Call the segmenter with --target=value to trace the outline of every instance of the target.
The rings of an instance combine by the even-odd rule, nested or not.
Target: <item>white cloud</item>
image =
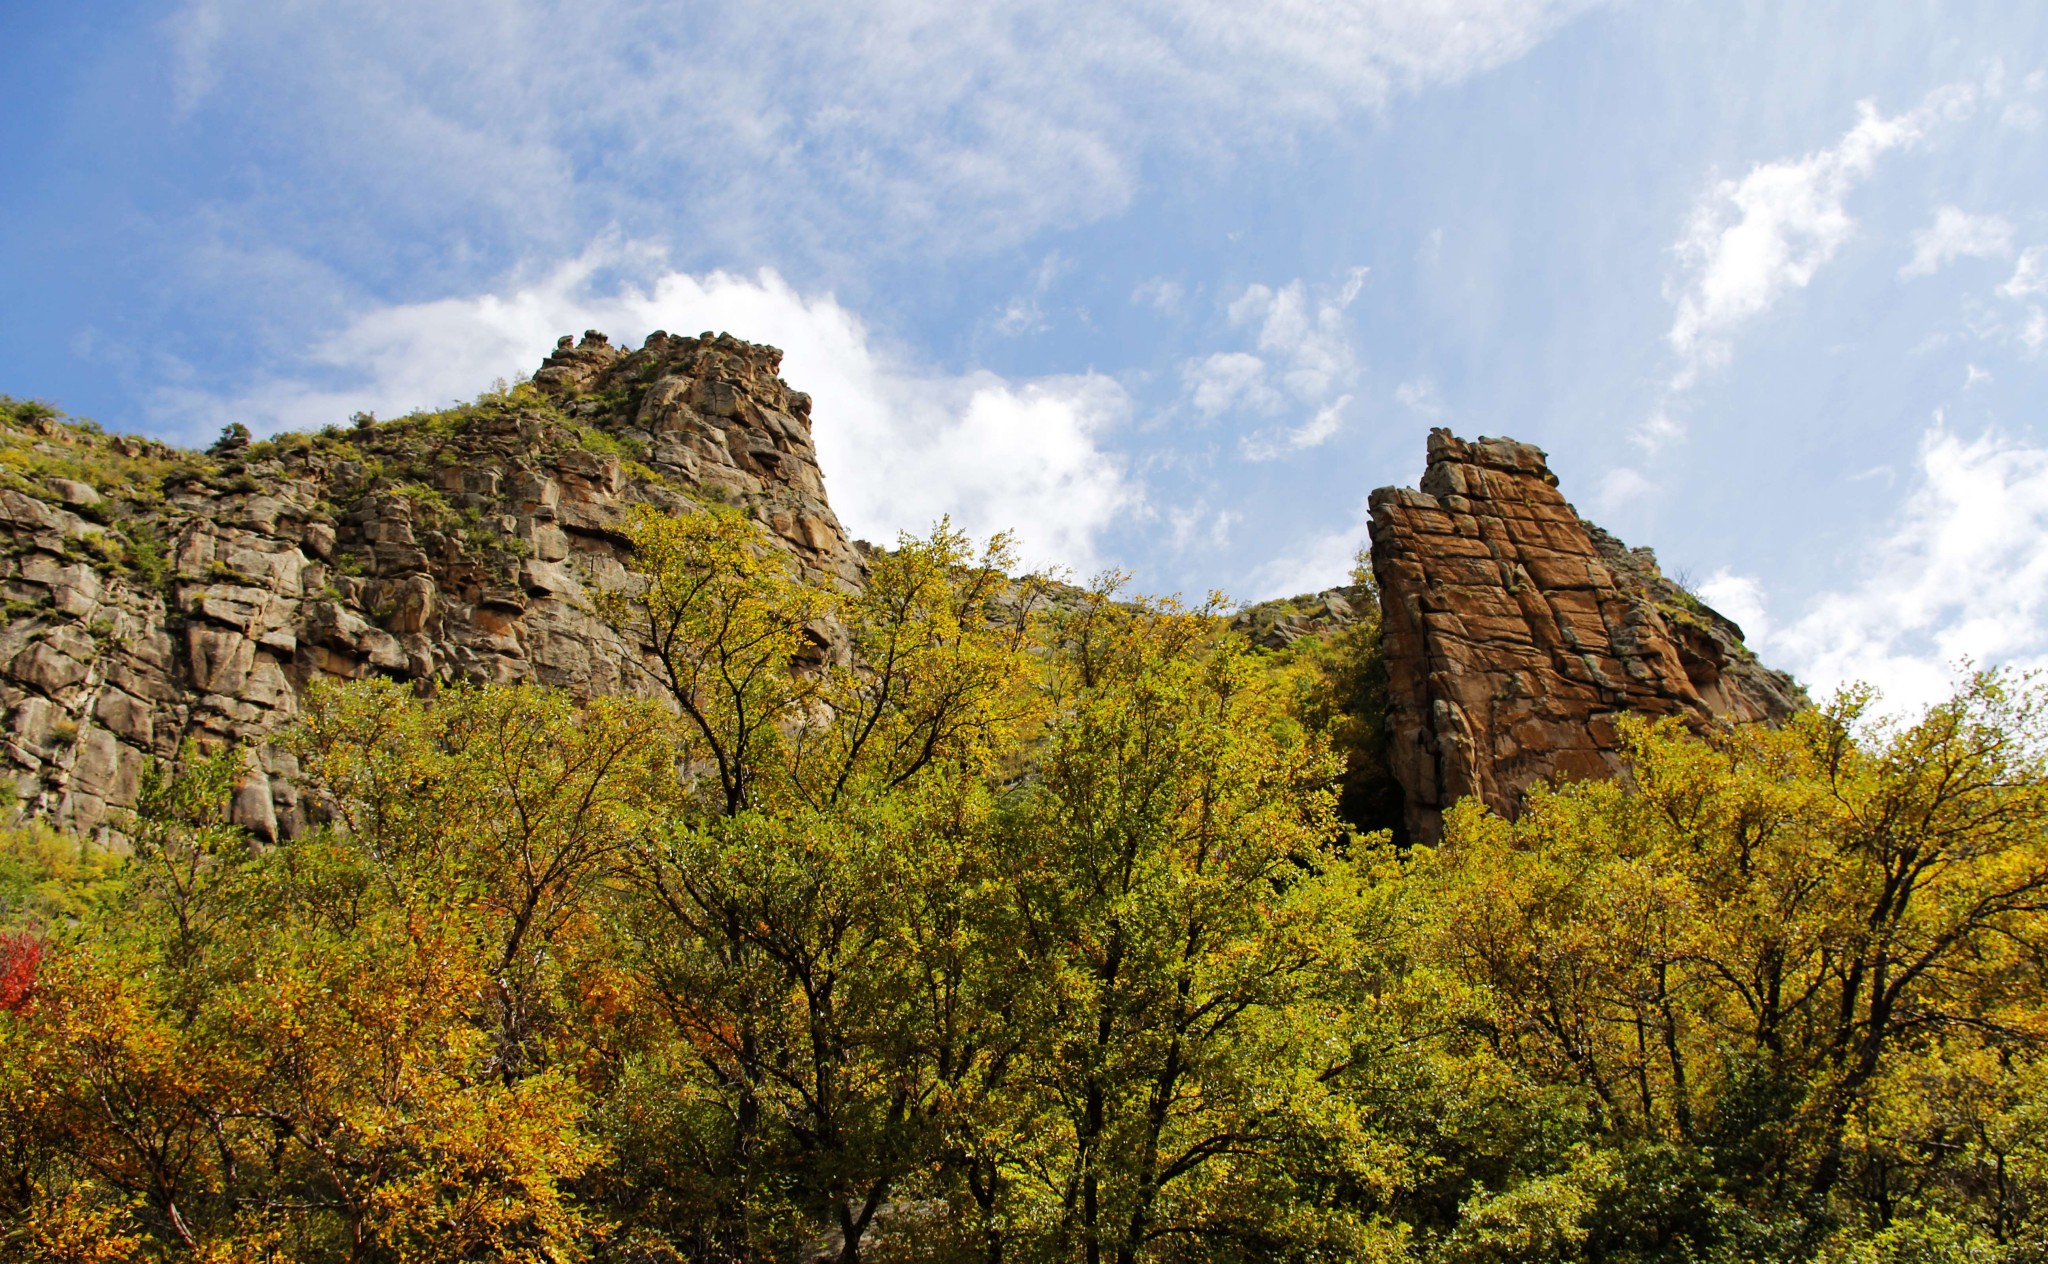
[[[769,269],[750,277],[721,272],[695,276],[669,269],[659,252],[607,244],[545,274],[488,294],[372,309],[310,350],[301,375],[264,378],[230,394],[169,390],[158,401],[167,416],[196,434],[238,419],[263,432],[335,423],[361,407],[389,415],[472,396],[493,380],[535,367],[558,334],[593,327],[634,343],[658,327],[681,333],[723,328],[785,349],[784,376],[817,399],[814,433],[832,504],[850,532],[886,542],[900,529],[923,531],[943,513],[976,535],[1015,528],[1030,561],[1062,563],[1087,574],[1099,565],[1097,538],[1114,520],[1142,505],[1142,494],[1101,441],[1128,413],[1130,400],[1114,380],[1092,374],[1013,382],[987,372],[949,374],[921,368],[882,348],[861,321],[828,294],[805,296]]]
[[[1615,512],[1654,494],[1658,487],[1639,471],[1628,467],[1618,467],[1606,472],[1595,494],[1595,500],[1603,512]]]
[[[1762,645],[1769,637],[1771,626],[1761,585],[1752,577],[1737,575],[1723,567],[1697,586],[1698,596],[1717,611],[1738,624],[1743,631],[1745,640],[1752,648]]]
[[[1319,446],[1335,436],[1340,431],[1344,411],[1353,398],[1349,395],[1344,395],[1320,409],[1309,419],[1301,425],[1275,436],[1248,436],[1241,441],[1241,449],[1248,459],[1258,461],[1274,459],[1287,453]]]
[[[1259,284],[1251,285],[1227,308],[1233,325],[1257,325],[1256,347],[1276,367],[1279,380],[1293,397],[1305,401],[1321,398],[1355,371],[1355,360],[1344,325],[1345,312],[1361,290],[1367,269],[1351,268],[1335,295],[1311,302],[1305,283],[1299,278],[1278,289]]]
[[[1339,428],[1342,411],[1352,398],[1346,394],[1323,408],[1304,425],[1289,433],[1288,440],[1291,447],[1302,448],[1318,446],[1333,436]]]
[[[1280,398],[1266,383],[1266,361],[1255,355],[1243,352],[1225,352],[1189,361],[1182,368],[1193,406],[1205,416],[1214,417],[1239,406],[1262,413],[1279,406]]]
[[[1930,276],[1950,261],[1964,257],[1987,258],[2007,256],[2012,252],[2013,225],[2003,217],[1996,215],[1972,215],[1954,206],[1944,205],[1938,209],[1935,222],[1915,235],[1913,258],[1900,269],[1900,277]]]
[[[1229,510],[1211,512],[1204,501],[1194,505],[1170,510],[1166,515],[1171,534],[1171,548],[1175,554],[1183,554],[1196,545],[1219,551],[1228,547],[1234,527],[1242,518],[1242,514]]]
[[[172,83],[174,108],[180,117],[187,116],[218,87],[217,51],[223,40],[223,25],[226,15],[217,4],[195,4],[176,14],[166,23],[165,32],[171,46]]]
[[[1424,418],[1433,420],[1441,418],[1447,409],[1434,382],[1427,378],[1418,378],[1399,384],[1394,393],[1395,402]]]
[[[809,0],[706,8],[628,0],[506,0],[481,8],[448,0],[370,0],[348,5],[280,5],[259,0],[190,0],[171,22],[174,92],[183,109],[235,111],[239,127],[276,130],[310,171],[349,191],[351,208],[393,199],[422,210],[475,203],[482,188],[505,190],[498,212],[557,245],[598,223],[644,224],[667,208],[715,231],[837,255],[856,232],[868,248],[978,251],[1115,213],[1130,202],[1149,152],[1236,153],[1381,107],[1398,95],[1461,80],[1517,58],[1599,0],[1005,0],[966,6],[927,0]]]
[[[2048,247],[2030,246],[2021,253],[2012,276],[1997,288],[1996,295],[2012,302],[2013,308],[2002,309],[1986,306],[1975,309],[1969,331],[1984,341],[2017,346],[2029,355],[2039,354],[2048,344],[2048,313],[2040,304],[2026,301],[2048,295]]]
[[[1056,251],[1046,255],[1034,272],[1029,293],[1012,299],[995,322],[996,331],[1005,336],[1044,332],[1051,327],[1042,309],[1041,302],[1049,293],[1059,276],[1071,266],[1065,257]]]
[[[1739,180],[1722,180],[1695,210],[1676,249],[1684,275],[1674,289],[1676,312],[1667,339],[1681,361],[1669,387],[1674,392],[1689,390],[1704,370],[1726,363],[1734,330],[1765,312],[1789,290],[1805,287],[1850,237],[1856,227],[1845,206],[1847,196],[1871,175],[1880,156],[1919,143],[1940,123],[1968,115],[1978,94],[1974,85],[1958,84],[1936,89],[1911,111],[1885,118],[1871,102],[1860,104],[1858,121],[1834,146],[1797,158],[1759,165]]]
[[[1165,278],[1151,278],[1141,282],[1134,289],[1130,299],[1133,304],[1150,307],[1164,314],[1171,315],[1177,313],[1186,292],[1181,283]]]
[[[2048,294],[2048,247],[2031,246],[2021,254],[2012,277],[1999,288],[1998,292],[2003,296],[2016,299],[2037,295]]]
[[[2038,353],[2048,342],[2048,312],[2039,306],[2029,306],[2027,322],[2021,328],[2017,336],[2022,345],[2031,353]]]
[[[1242,514],[1224,509],[1216,514],[1210,533],[1210,539],[1214,546],[1220,549],[1228,545],[1235,527],[1242,519]]]
[[[1195,411],[1212,418],[1231,411],[1269,416],[1297,406],[1312,410],[1307,418],[1293,427],[1243,436],[1240,449],[1251,460],[1263,460],[1325,443],[1339,432],[1360,368],[1346,328],[1346,312],[1363,287],[1367,269],[1353,267],[1333,290],[1313,295],[1305,281],[1297,279],[1279,287],[1252,283],[1226,306],[1231,325],[1251,330],[1253,351],[1220,352],[1184,361],[1181,373]]]
[[[1684,440],[1688,433],[1686,424],[1673,413],[1668,399],[1656,409],[1649,418],[1638,427],[1630,437],[1632,442],[1647,454],[1653,455]]]
[[[995,322],[996,331],[1006,336],[1015,336],[1029,332],[1042,332],[1048,328],[1038,303],[1033,299],[1018,298],[1011,301]]]
[[[1920,479],[1888,533],[1870,547],[1860,564],[1861,579],[1808,600],[1798,616],[1782,623],[1770,618],[1756,581],[1722,571],[1702,586],[1702,597],[1738,620],[1767,660],[1791,670],[1822,696],[1851,681],[1868,681],[1884,691],[1889,707],[1906,712],[1945,696],[1958,661],[2025,668],[2048,666],[2048,449],[1991,434],[1967,442],[1948,432],[1938,421],[1921,441]]]
[[[1370,521],[1369,501],[1361,501],[1349,523],[1311,536],[1297,548],[1256,568],[1248,578],[1246,600],[1253,602],[1319,591],[1347,583],[1357,554],[1367,543]]]
[[[2035,104],[2027,101],[2013,101],[2005,106],[2000,117],[2000,125],[2012,129],[2031,132],[2040,128],[2044,117],[2042,110]],[[2048,75],[2039,69],[2025,76],[2022,85],[2022,91],[2030,95],[2037,95],[2048,87]],[[1995,82],[1986,84],[1988,95],[1997,96],[1996,87],[2001,86]]]

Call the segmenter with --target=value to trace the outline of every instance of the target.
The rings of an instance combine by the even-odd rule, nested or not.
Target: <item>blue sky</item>
[[[199,2],[1,7],[0,392],[46,399],[108,425],[199,444],[233,420],[264,431],[442,404],[533,368],[558,332],[722,329],[786,348],[785,376],[817,397],[816,430],[832,500],[855,531],[880,539],[948,512],[976,531],[1015,527],[1033,559],[1131,570],[1142,589],[1264,597],[1340,581],[1362,536],[1366,492],[1417,477],[1429,425],[1542,444],[1582,512],[1660,556],[1743,622],[1764,655],[1822,688],[1867,677],[1907,702],[1938,693],[1954,661],[2048,662],[2048,63],[2048,7],[2007,3],[1590,3],[1580,0],[1085,3],[573,4]]]

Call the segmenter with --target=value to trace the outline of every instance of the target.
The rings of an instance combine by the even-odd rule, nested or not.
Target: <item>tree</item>
[[[343,689],[323,686],[309,692],[304,718],[290,737],[324,810],[333,815],[350,850],[365,859],[391,899],[417,916],[457,901],[479,935],[491,984],[488,1013],[477,1018],[495,1033],[491,1068],[509,1081],[547,1065],[551,1054],[577,1038],[567,1019],[566,971],[593,962],[605,886],[622,873],[626,854],[678,802],[672,718],[656,706],[613,697],[578,704],[562,693],[532,688],[453,688],[427,704],[393,681],[370,681]]]
[[[259,852],[222,822],[238,755],[229,751],[147,779],[127,898],[47,958],[34,1005],[0,1023],[0,1117],[20,1240],[58,1258],[132,1243],[197,1257],[372,1261],[438,1258],[577,1258],[598,1232],[566,1187],[600,1157],[583,1123],[584,1093],[563,1055],[577,1046],[576,1024],[533,1021],[557,1008],[569,927],[594,913],[594,878],[631,796],[638,726],[621,703],[578,708],[564,697],[481,690],[426,704],[388,684],[315,695],[300,743],[316,799],[349,824]],[[667,747],[637,766],[666,772]]]
[[[1032,701],[1024,689],[1033,587],[1009,580],[1007,543],[999,537],[977,556],[948,525],[875,556],[861,590],[790,605],[790,581],[742,518],[711,513],[683,519],[640,518],[633,536],[646,585],[603,599],[622,627],[645,627],[704,768],[707,793],[650,834],[634,857],[638,908],[625,924],[633,959],[680,1042],[637,1068],[644,1088],[671,1097],[687,1161],[667,1179],[668,1221],[692,1223],[699,1254],[750,1258],[788,1249],[821,1219],[849,1262],[899,1183],[924,1164],[950,1091],[979,1065],[983,1002],[959,936],[958,889],[974,882],[975,848],[987,812],[984,782],[1029,722]],[[844,637],[850,652],[832,659],[803,652],[821,621]],[[644,1109],[621,1116],[632,1137],[650,1125]]]
[[[796,721],[816,689],[816,675],[794,669],[800,656],[816,654],[824,647],[817,626],[833,598],[790,575],[785,556],[768,545],[752,522],[735,510],[717,507],[675,516],[637,505],[627,531],[640,572],[628,585],[596,592],[592,605],[630,644],[650,646],[663,685],[685,719],[694,740],[693,757],[708,766],[707,801],[715,811],[731,817],[753,805],[781,747],[785,728]]]
[[[1536,797],[1513,823],[1466,803],[1450,816],[1442,849],[1422,862],[1433,957],[1478,988],[1474,1013],[1502,1057],[1547,1080],[1578,1085],[1591,1128],[1617,1146],[1676,1145],[1713,1158],[1716,1179],[1762,1216],[1778,1218],[1809,1246],[1846,1214],[1859,1211],[1880,1226],[1894,1213],[1866,1170],[1844,1186],[1857,1155],[1853,1140],[1892,1068],[1943,1049],[1952,1060],[1974,1047],[2030,1059],[2043,1033],[2039,985],[2048,903],[2048,783],[2041,697],[2029,682],[1981,673],[1913,724],[1872,720],[1869,694],[1853,693],[1778,730],[1755,728],[1700,738],[1670,723],[1623,722],[1627,782],[1579,784]],[[1643,1229],[1652,1239],[1678,1231],[1668,1222]]]
[[[1352,957],[1360,889],[1339,849],[1329,785],[1338,771],[1328,752],[1287,719],[1282,700],[1243,643],[1207,613],[1154,602],[1118,604],[1104,587],[1057,626],[1046,686],[1053,714],[1034,783],[1005,824],[1005,867],[1016,887],[1028,958],[1031,1041],[1010,1090],[1025,1123],[999,1139],[1009,1215],[1038,1229],[1017,1243],[1027,1257],[1128,1260],[1270,1252],[1295,1234],[1357,1236],[1340,1216],[1322,1224],[1286,1202],[1287,1158],[1330,1073],[1350,1056],[1337,980]]]

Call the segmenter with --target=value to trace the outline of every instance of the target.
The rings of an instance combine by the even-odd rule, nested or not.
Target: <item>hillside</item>
[[[657,693],[643,646],[635,652],[587,608],[590,588],[618,583],[633,563],[619,526],[635,503],[681,512],[710,503],[742,507],[812,583],[859,585],[864,563],[830,509],[810,435],[810,399],[779,378],[780,352],[730,337],[655,335],[629,353],[594,331],[561,343],[526,383],[447,410],[255,441],[232,431],[204,454],[102,433],[33,405],[13,404],[0,423],[0,559],[9,616],[0,634],[0,692],[17,797],[25,814],[88,833],[134,802],[144,760],[173,756],[185,742],[243,744],[250,762],[236,797],[235,822],[271,839],[301,828],[293,760],[266,740],[297,712],[306,683],[317,678],[540,683],[583,696]],[[1802,698],[1791,681],[1754,663],[1734,625],[1661,576],[1648,550],[1629,550],[1570,510],[1538,450],[1506,440],[1462,441],[1434,433],[1422,490],[1383,489],[1373,496],[1373,568],[1388,609],[1385,652],[1387,741],[1372,746],[1406,797],[1406,836],[1431,839],[1448,804],[1470,792],[1507,812],[1538,779],[1612,775],[1618,714],[1686,714],[1699,723],[1783,718]],[[1348,589],[1248,610],[1238,621],[1268,648],[1377,616],[1372,590]],[[836,632],[818,626],[821,653]]]
[[[587,1264],[1232,1264],[1356,1260],[1395,1264],[2039,1263],[2047,1240],[2048,697],[2024,678],[1986,671],[1910,723],[1876,725],[1856,694],[1817,707],[1743,648],[1736,628],[1572,509],[1536,448],[1434,432],[1422,486],[1374,494],[1372,565],[1344,587],[1233,612],[1017,574],[1013,550],[939,526],[881,549],[847,541],[823,497],[803,398],[776,377],[778,353],[727,338],[653,339],[628,353],[595,334],[559,347],[529,382],[450,410],[186,453],[5,404],[6,714],[21,803],[0,835],[0,1257],[30,1261],[581,1261]]]

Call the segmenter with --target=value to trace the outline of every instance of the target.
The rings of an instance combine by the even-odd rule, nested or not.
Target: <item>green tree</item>
[[[1288,1202],[1288,1160],[1324,1096],[1325,1077],[1350,1057],[1340,977],[1354,955],[1361,887],[1341,853],[1329,785],[1337,771],[1328,751],[1288,719],[1283,699],[1244,644],[1208,613],[1156,602],[1119,603],[1100,588],[1056,628],[1046,687],[1053,713],[1034,782],[1005,825],[1005,866],[1016,886],[1028,956],[1030,1045],[1010,1084],[1019,1122],[999,1141],[1008,1217],[1034,1229],[1018,1243],[1024,1256],[1084,1259],[1221,1258],[1279,1252],[1301,1235],[1361,1251],[1370,1235],[1340,1215],[1321,1220]]]
[[[692,757],[708,766],[707,803],[729,817],[755,804],[760,782],[778,762],[785,729],[798,720],[818,686],[815,673],[796,670],[800,656],[818,657],[826,646],[820,625],[833,597],[791,575],[785,555],[769,546],[753,523],[737,511],[721,507],[675,516],[637,505],[627,529],[639,573],[625,585],[595,593],[593,607],[631,644],[649,647],[661,681],[687,723],[693,740]]]
[[[948,526],[875,556],[862,590],[789,605],[790,580],[741,518],[709,514],[680,520],[643,516],[633,528],[637,559],[650,571],[644,589],[603,599],[622,627],[645,627],[687,723],[688,749],[710,751],[700,809],[675,815],[634,854],[638,909],[625,924],[632,956],[678,1043],[635,1068],[648,1094],[672,1099],[666,1110],[633,1109],[618,1116],[629,1146],[658,1126],[680,1129],[685,1157],[664,1179],[667,1223],[690,1223],[700,1256],[749,1258],[789,1251],[821,1222],[844,1260],[860,1259],[864,1237],[901,1182],[925,1165],[956,1092],[982,1060],[989,1003],[965,944],[994,923],[968,924],[988,795],[984,784],[1032,720],[1024,686],[1033,590],[1006,577],[1011,559],[1000,537],[978,555]],[[806,627],[815,641],[841,634],[850,650],[838,658],[804,652]]]

